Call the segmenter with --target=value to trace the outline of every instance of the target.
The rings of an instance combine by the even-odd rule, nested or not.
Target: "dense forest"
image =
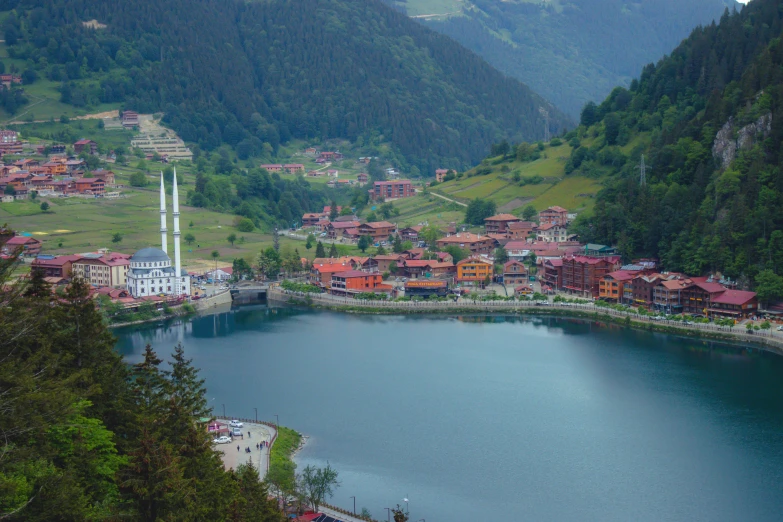
[[[165,119],[185,140],[209,151],[225,143],[252,154],[295,138],[310,140],[344,138],[361,143],[381,140],[391,143],[407,167],[417,166],[425,174],[440,166],[465,167],[481,159],[491,143],[503,138],[534,140],[544,135],[544,123],[537,109],[546,102],[517,80],[510,79],[449,38],[424,27],[377,0],[317,0],[252,2],[207,0],[176,0],[123,2],[118,0],[3,0],[2,7],[13,10],[2,24],[10,55],[25,60],[43,76],[62,83],[62,100],[68,103],[119,102],[140,112],[165,111]],[[550,110],[551,131],[561,131],[569,120],[556,110]],[[107,27],[93,30],[82,23],[94,19]]]
[[[516,1],[471,0],[462,4],[461,15],[443,19],[433,18],[423,19],[426,25],[451,37],[483,57],[502,72],[519,79],[567,113],[576,116],[587,101],[604,99],[617,84],[627,86],[642,66],[666,54],[700,24],[708,24],[719,17],[724,7],[737,6],[735,0],[647,0],[643,2],[627,2],[623,0]],[[393,4],[408,10],[430,4],[429,0],[409,0]]]
[[[717,270],[735,279],[763,286],[773,283],[777,294],[783,295],[783,217],[781,211],[783,189],[783,121],[779,116],[783,107],[783,11],[780,0],[754,0],[739,13],[726,11],[718,23],[696,29],[671,55],[645,68],[629,89],[617,88],[599,105],[588,103],[583,109],[579,128],[565,136],[574,148],[565,168],[565,173],[607,178],[606,188],[599,193],[592,216],[579,216],[575,228],[583,240],[617,245],[626,257],[657,256],[665,268],[695,274]],[[640,171],[642,154],[647,165],[643,184]]]
[[[106,327],[85,282],[75,279],[65,293],[55,295],[39,274],[13,284],[9,276],[19,260],[15,257],[0,260],[0,424],[2,431],[0,470],[0,519],[38,521],[63,520],[187,520],[284,521],[275,503],[268,499],[267,486],[259,480],[258,470],[245,464],[227,472],[199,418],[210,415],[204,385],[181,346],[176,346],[167,364],[148,346],[142,361],[130,367],[114,349],[115,340]]]

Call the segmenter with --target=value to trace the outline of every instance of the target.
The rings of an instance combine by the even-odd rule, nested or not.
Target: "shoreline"
[[[766,351],[783,356],[783,338],[778,339],[770,332],[749,334],[738,329],[734,331],[716,330],[714,326],[684,325],[669,321],[663,322],[642,319],[641,316],[590,305],[567,304],[531,305],[517,301],[513,302],[502,301],[417,304],[402,302],[371,303],[367,302],[339,302],[308,295],[304,298],[298,298],[285,292],[270,289],[268,296],[268,306],[298,306],[354,314],[395,315],[434,315],[485,314],[489,313],[524,316],[540,316],[545,315],[595,320],[641,330],[663,333],[685,337],[727,342],[733,344],[742,343],[753,344]]]

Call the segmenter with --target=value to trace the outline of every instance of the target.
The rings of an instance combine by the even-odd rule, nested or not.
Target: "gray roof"
[[[150,274],[153,270],[163,272],[164,275],[160,277],[172,277],[175,273],[175,267],[158,267],[154,268],[135,268],[131,269],[131,273],[135,276],[146,276]],[[180,276],[188,276],[188,272],[184,269],[180,269]]]
[[[161,262],[170,261],[170,259],[164,251],[158,248],[151,247],[147,247],[136,252],[130,259],[131,262]]]

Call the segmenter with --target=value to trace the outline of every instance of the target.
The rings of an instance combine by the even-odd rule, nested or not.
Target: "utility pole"
[[[545,142],[550,142],[549,117],[549,112],[543,107],[539,107],[540,114],[544,117],[545,123],[544,132]]]

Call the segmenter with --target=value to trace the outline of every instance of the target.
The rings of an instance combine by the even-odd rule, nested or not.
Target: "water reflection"
[[[216,405],[225,403],[229,414],[251,416],[257,406],[259,417],[279,419],[313,437],[299,457],[301,464],[330,462],[340,470],[343,484],[333,502],[348,507],[354,494],[376,514],[406,493],[415,499],[416,520],[496,520],[517,512],[532,520],[777,520],[783,501],[779,488],[783,463],[783,358],[753,348],[627,329],[621,326],[552,316],[479,315],[441,316],[366,316],[258,306],[156,325],[118,330],[118,348],[133,362],[149,341],[163,356],[180,340],[200,368]]]

